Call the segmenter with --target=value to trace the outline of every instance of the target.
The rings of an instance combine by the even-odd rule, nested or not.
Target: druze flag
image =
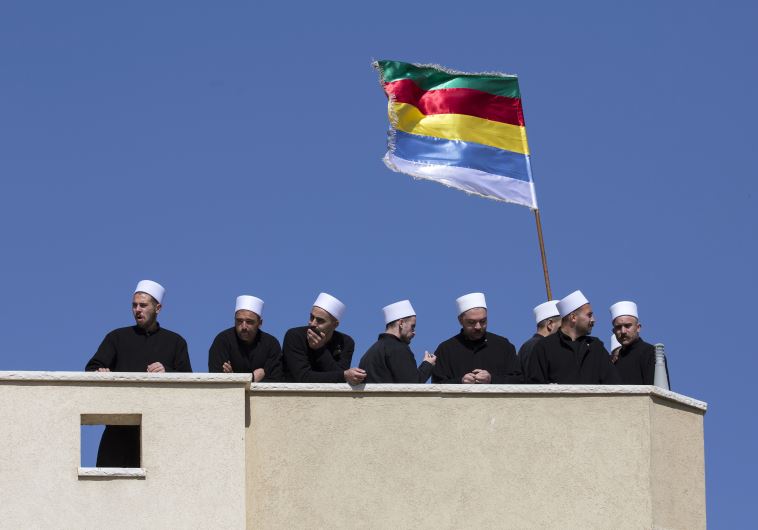
[[[534,210],[538,208],[531,172],[529,152],[517,76],[494,73],[473,74],[454,71],[431,65],[418,65],[394,61],[381,60],[373,63],[379,72],[382,86],[389,100],[388,109],[391,126],[387,152],[383,160],[390,169],[418,178],[427,179],[476,195],[526,206]]]

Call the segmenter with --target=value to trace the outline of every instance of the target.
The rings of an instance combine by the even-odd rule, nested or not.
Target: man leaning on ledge
[[[470,293],[456,299],[458,318],[461,328],[459,333],[440,344],[435,352],[437,359],[432,375],[432,382],[443,384],[519,384],[524,382],[520,364],[514,347],[507,338],[487,331],[488,317],[486,300],[484,293]]]
[[[219,333],[210,347],[208,364],[210,373],[252,373],[253,382],[277,382],[283,380],[282,365],[282,354],[279,342],[276,338],[262,330],[264,301],[252,295],[237,296],[234,317],[234,326]]]
[[[159,283],[149,280],[141,280],[133,293],[132,312],[136,323],[134,326],[119,328],[108,333],[93,356],[85,366],[85,371],[111,372],[192,372],[186,341],[179,335],[160,326],[156,318],[161,310],[165,290]],[[106,426],[102,436],[97,457],[97,467],[140,467],[140,426],[114,426]]]
[[[372,383],[389,384],[393,383],[414,384],[424,384],[429,378],[436,360],[435,356],[426,351],[422,362],[417,368],[414,354],[409,346],[415,335],[416,323],[416,313],[409,300],[403,300],[384,307],[382,310],[385,323],[385,332],[379,335],[378,340],[369,348],[360,361],[359,367],[367,372],[366,383]]]
[[[322,292],[318,296],[311,309],[307,326],[291,328],[286,333],[282,344],[285,380],[289,382],[306,383],[338,383],[345,382],[354,385],[362,383],[367,375],[363,369],[351,366],[355,345],[353,339],[348,335],[336,330],[345,311],[346,307],[338,298]]]

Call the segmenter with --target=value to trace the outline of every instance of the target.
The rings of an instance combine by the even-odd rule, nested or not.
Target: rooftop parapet
[[[522,385],[378,385],[254,383],[248,375],[49,372],[0,372],[0,417],[3,421],[0,490],[5,492],[0,517],[10,527],[223,527],[227,528],[400,527],[427,528],[478,527],[565,528],[706,528],[702,421],[706,403],[651,386]],[[109,419],[142,425],[142,467],[123,472],[79,467],[81,424]]]

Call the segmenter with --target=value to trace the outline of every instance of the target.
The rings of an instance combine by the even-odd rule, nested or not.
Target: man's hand
[[[157,373],[160,372],[164,372],[166,371],[163,365],[159,362],[155,362],[147,366],[147,372]]]
[[[344,371],[344,375],[346,382],[353,386],[359,384],[363,382],[366,376],[365,370],[358,368],[354,367]]]
[[[317,330],[315,331],[309,328],[307,331],[307,341],[310,348],[315,350],[319,349],[325,345],[327,341],[326,339],[326,335],[323,331]]]
[[[465,384],[473,384],[476,382],[475,379],[475,374],[473,373],[467,373],[462,377],[461,382]]]
[[[222,369],[223,373],[233,373],[232,365],[231,365],[230,361],[225,361],[222,365]]]
[[[265,376],[265,370],[262,368],[258,368],[253,371],[253,382],[260,382]]]
[[[437,359],[436,355],[432,354],[431,354],[427,351],[425,351],[424,355],[423,360],[429,363],[434,366],[436,363]]]
[[[95,371],[100,372],[110,372],[110,369],[108,368],[99,368]]]
[[[488,371],[481,369],[474,369],[473,373],[475,377],[475,384],[491,384],[491,375]]]

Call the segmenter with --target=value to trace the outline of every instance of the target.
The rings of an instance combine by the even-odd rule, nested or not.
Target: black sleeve
[[[515,348],[510,342],[507,342],[506,347],[506,363],[504,373],[491,374],[491,383],[496,384],[520,384],[524,383],[524,377],[521,366],[521,363],[517,356]]]
[[[340,359],[338,363],[345,371],[351,367],[352,359],[354,354],[355,346],[354,340],[350,337],[346,335],[343,335],[344,338],[343,343],[343,347]],[[343,378],[344,381],[344,375]]]
[[[527,365],[525,368],[525,378],[527,383],[532,384],[544,384],[549,383],[548,376],[548,362],[543,340],[534,345],[527,361]]]
[[[229,349],[224,346],[224,342],[222,336],[223,331],[216,336],[209,350],[208,359],[208,371],[211,373],[219,373],[223,372],[222,366],[224,362],[230,361]]]
[[[369,364],[369,359],[367,358],[367,354],[372,350],[370,349],[364,353],[359,362],[358,366],[361,370],[362,369],[368,373],[369,371],[370,373]]]
[[[642,374],[643,384],[648,385],[654,385],[655,363],[655,347],[650,347],[642,359],[643,366],[641,366],[641,370]]]
[[[445,351],[441,343],[435,351],[435,356],[437,356],[437,361],[432,370],[432,383],[439,384],[461,384],[461,380],[454,375],[451,367],[447,360]]]
[[[178,337],[174,358],[173,370],[169,370],[169,368],[164,366],[166,371],[185,372],[192,372],[191,364],[188,352],[187,342],[182,337]]]
[[[599,359],[600,365],[600,384],[609,385],[620,385],[622,382],[615,365],[610,360],[610,355],[602,344],[598,342],[598,348],[600,351]]]
[[[97,351],[85,366],[85,371],[95,371],[101,368],[114,369],[116,358],[116,350],[113,337],[110,332],[102,341]]]
[[[411,351],[407,348],[401,347],[392,342],[392,346],[388,346],[384,352],[384,360],[391,375],[392,382],[399,383],[416,383],[419,379],[421,375],[416,365],[415,359]]]
[[[535,343],[530,339],[522,345],[518,351],[518,358],[521,365],[521,370],[524,375],[525,380],[526,379],[528,359],[533,349]]]
[[[265,375],[261,382],[278,382],[283,381],[282,352],[280,345],[277,339],[272,337],[272,343],[269,349],[267,357],[264,366]]]
[[[427,361],[423,361],[418,368],[418,383],[422,384],[426,382],[432,374],[434,367],[432,364]]]
[[[282,349],[283,353],[283,358],[289,373],[295,382],[334,383],[345,382],[344,371],[318,372],[312,370],[310,364],[308,357],[307,339],[295,329],[287,332],[285,336]],[[352,350],[349,355],[348,364],[351,359],[352,355]]]

